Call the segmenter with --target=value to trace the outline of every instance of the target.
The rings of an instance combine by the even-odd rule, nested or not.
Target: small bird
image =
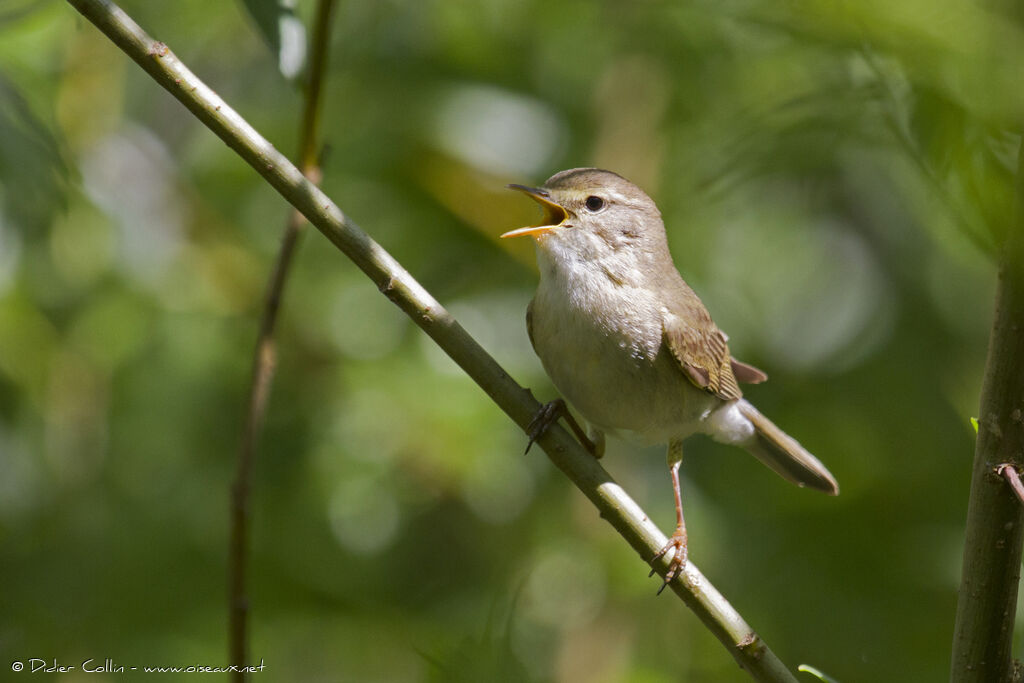
[[[825,466],[742,397],[740,383],[760,383],[767,379],[765,372],[730,357],[726,334],[719,330],[696,293],[684,282],[672,260],[660,211],[644,191],[616,173],[591,167],[560,171],[538,188],[514,184],[507,187],[523,192],[540,204],[544,214],[541,223],[504,233],[503,238],[528,235],[534,238],[541,281],[527,311],[527,329],[532,345],[552,381],[588,424],[586,433],[572,418],[561,399],[545,405],[530,426],[530,444],[561,416],[595,457],[603,455],[606,434],[619,435],[649,444],[667,443],[667,457],[675,498],[677,527],[667,543],[650,562],[672,552],[662,590],[685,566],[688,550],[679,479],[684,439],[701,432],[717,441],[742,447],[789,481],[836,496],[839,485]]]

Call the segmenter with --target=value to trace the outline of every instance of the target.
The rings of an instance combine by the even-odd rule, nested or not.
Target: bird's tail
[[[834,477],[820,461],[805,449],[794,439],[780,429],[746,400],[740,399],[736,404],[741,414],[754,425],[755,434],[741,445],[766,465],[786,479],[802,487],[806,486],[833,495],[838,495],[839,487]]]

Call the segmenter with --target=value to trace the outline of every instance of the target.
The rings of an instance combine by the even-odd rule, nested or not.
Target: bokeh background
[[[325,86],[323,188],[434,293],[516,378],[545,400],[555,394],[529,347],[522,316],[537,280],[530,244],[496,237],[535,218],[537,208],[502,185],[539,182],[564,167],[595,165],[615,170],[647,189],[664,213],[676,263],[730,336],[733,352],[772,376],[746,395],[828,464],[843,488],[835,500],[792,487],[740,451],[694,438],[682,469],[692,558],[788,664],[812,664],[842,682],[947,679],[976,414],[993,296],[992,245],[1009,222],[1024,100],[1024,36],[1016,3],[945,0],[612,2],[536,0],[340,2]],[[229,488],[239,442],[260,302],[288,209],[259,177],[64,2],[7,0],[0,4],[0,668],[34,657],[77,666],[89,656],[130,665],[226,664],[226,568]],[[523,434],[328,242],[310,230],[302,244],[282,313],[278,372],[255,470],[251,570],[252,656],[268,665],[262,681],[743,681],[748,679],[676,598],[654,596],[659,581],[539,451],[523,456]],[[296,148],[302,95],[240,2],[124,0],[123,7],[285,153]],[[604,464],[667,531],[674,521],[662,451],[613,441]],[[75,671],[59,680],[125,680]],[[313,2],[300,0],[297,16],[308,25]]]

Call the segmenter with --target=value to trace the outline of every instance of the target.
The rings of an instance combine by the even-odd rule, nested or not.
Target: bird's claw
[[[550,426],[558,421],[563,415],[567,414],[567,409],[564,400],[560,399],[556,399],[547,403],[543,404],[531,420],[527,427],[527,432],[529,439],[524,454],[528,453],[533,444],[545,433]]]
[[[668,541],[651,559],[651,565],[672,550],[671,560],[662,585],[657,592],[658,595],[679,575],[683,572],[688,558],[687,539],[685,529],[681,530],[678,529]],[[649,576],[653,576],[657,570],[653,565]]]
[[[592,455],[596,458],[601,458],[604,451],[604,444],[603,437],[596,442],[589,437],[585,431],[570,413],[564,400],[559,398],[542,405],[527,426],[526,430],[529,437],[528,444],[523,454],[528,453],[533,444],[546,432],[548,428],[560,419],[565,418],[566,423],[581,445]]]

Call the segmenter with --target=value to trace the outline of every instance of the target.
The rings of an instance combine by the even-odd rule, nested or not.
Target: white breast
[[[642,286],[643,278],[619,274],[613,278],[596,262],[575,260],[556,268],[541,257],[542,278],[532,308],[532,334],[537,353],[559,391],[593,425],[607,432],[619,432],[649,443],[661,443],[702,430],[700,421],[721,401],[695,388],[683,375],[662,344],[661,305],[650,290]]]

